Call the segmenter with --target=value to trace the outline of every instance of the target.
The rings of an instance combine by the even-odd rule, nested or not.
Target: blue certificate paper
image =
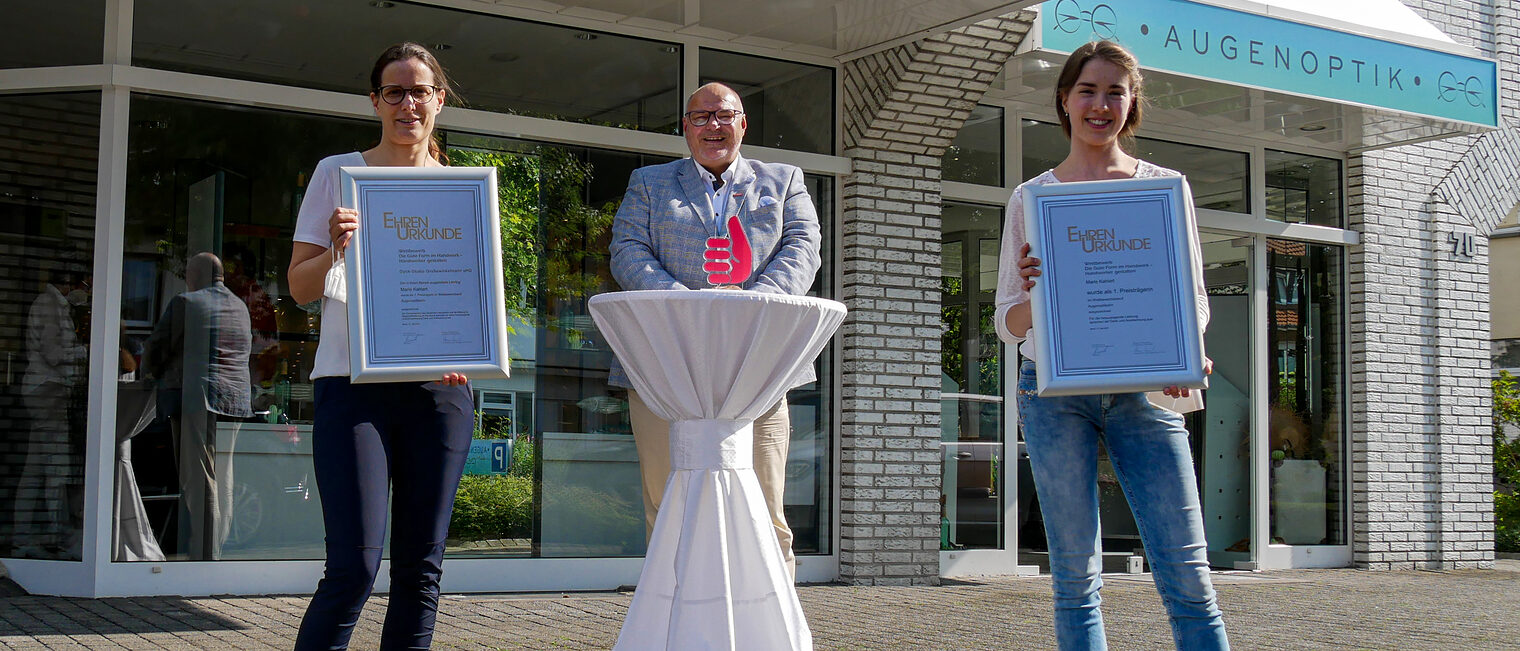
[[[343,205],[359,211],[360,227],[346,253],[352,383],[438,380],[447,372],[461,372],[472,378],[507,378],[509,365],[501,261],[495,168],[343,167],[342,174]]]
[[[1182,176],[1027,186],[1023,193],[1026,233],[1033,257],[1041,258],[1042,273],[1030,295],[1039,395],[1048,396],[1153,391],[1169,386],[1205,387],[1204,352],[1196,305],[1196,286],[1191,263],[1197,243],[1189,215],[1190,193]]]

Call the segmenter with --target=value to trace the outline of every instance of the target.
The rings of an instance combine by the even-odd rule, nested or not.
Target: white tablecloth
[[[165,557],[150,526],[132,464],[131,439],[146,428],[156,416],[155,387],[151,382],[119,382],[117,400],[117,441],[116,490],[114,494],[114,510],[116,521],[113,531],[113,561],[164,561]]]
[[[801,368],[813,361],[846,316],[843,304],[822,299],[729,290],[668,290],[603,294],[590,299],[590,310],[600,331],[620,358],[635,389],[656,414],[671,422],[672,468],[635,594],[615,648],[631,650],[811,650],[812,638],[772,528],[752,465],[752,422],[783,397]]]

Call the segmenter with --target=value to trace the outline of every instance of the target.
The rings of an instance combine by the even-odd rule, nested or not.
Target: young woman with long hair
[[[1200,505],[1187,433],[1181,414],[1172,410],[1179,399],[1191,397],[1189,389],[1174,386],[1150,393],[1039,397],[1034,362],[1022,362],[1018,380],[1019,416],[1044,519],[1054,591],[1056,638],[1061,651],[1106,649],[1106,641],[1100,609],[1101,567],[1097,475],[1098,445],[1104,444],[1136,520],[1157,587],[1166,605],[1177,649],[1192,650],[1228,649],[1224,625],[1211,582]],[[1040,259],[1031,256],[1024,232],[1023,189],[1038,184],[1180,175],[1129,155],[1121,145],[1137,130],[1142,116],[1143,80],[1135,56],[1114,42],[1102,41],[1083,45],[1070,55],[1058,79],[1055,96],[1058,119],[1070,142],[1069,154],[1060,164],[1019,186],[1008,205],[1000,262],[996,322],[1000,337],[1032,358],[1028,337],[1033,326],[1028,295],[1040,276]],[[1190,195],[1185,203],[1195,255],[1191,265],[1197,291],[1195,299],[1201,327],[1207,324],[1209,312],[1198,253],[1196,226]]]

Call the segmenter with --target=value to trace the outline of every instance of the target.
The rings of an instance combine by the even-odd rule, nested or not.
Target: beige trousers
[[[783,510],[785,472],[790,440],[789,408],[784,398],[767,412],[759,417],[754,424],[754,467],[762,494],[790,576],[795,577],[795,561],[792,550],[793,535],[786,521]],[[660,503],[671,471],[669,439],[669,423],[655,415],[633,390],[629,390],[630,416],[642,477],[642,490],[646,520],[646,540],[652,532]]]

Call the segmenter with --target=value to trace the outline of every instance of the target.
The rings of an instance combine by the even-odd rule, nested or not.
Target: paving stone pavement
[[[1475,651],[1520,649],[1520,561],[1500,561],[1498,569],[1439,572],[1370,572],[1350,570],[1306,570],[1216,575],[1216,583],[1235,650],[1391,649],[1417,651]],[[1049,578],[1036,577],[951,581],[937,587],[803,586],[799,592],[819,650],[936,649],[1052,649]],[[307,596],[83,599],[13,595],[0,597],[0,649],[287,649],[291,647]],[[627,593],[447,595],[441,609],[434,649],[606,649],[611,647],[632,595]],[[1110,647],[1116,650],[1170,648],[1170,634],[1152,585],[1145,576],[1109,575],[1103,593]],[[352,644],[353,649],[376,648],[386,599],[379,595],[369,602]]]

